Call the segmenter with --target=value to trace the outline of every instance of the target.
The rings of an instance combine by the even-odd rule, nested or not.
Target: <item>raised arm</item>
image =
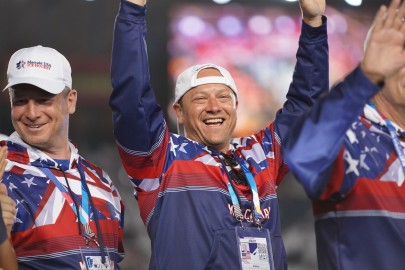
[[[276,126],[276,131],[283,141],[294,121],[309,109],[318,97],[328,91],[329,84],[328,59],[328,47],[327,40],[326,19],[323,15],[325,10],[325,0],[300,0],[303,21],[301,34],[299,42],[299,48],[297,52],[297,62],[295,68],[291,85],[287,94],[287,100],[282,109],[278,111],[275,122]]]
[[[146,25],[145,21],[146,11],[145,0],[136,0],[126,1],[122,0],[117,18],[115,24],[112,54],[111,76],[113,89],[110,99],[110,103],[113,113],[113,117],[114,133],[118,144],[121,150],[130,153],[149,153],[154,146],[160,139],[164,130],[165,124],[162,111],[156,102],[155,95],[151,87],[146,43],[145,39],[146,33]]]
[[[296,122],[296,126],[292,129],[284,144],[284,157],[290,169],[303,185],[308,195],[312,198],[318,198],[325,189],[332,175],[333,166],[342,152],[346,131],[363,110],[364,106],[380,89],[384,80],[396,72],[405,65],[405,54],[403,48],[405,37],[405,25],[401,22],[405,14],[405,4],[400,5],[400,0],[393,0],[388,9],[383,5],[376,15],[370,35],[365,53],[360,65],[339,84],[325,97],[315,104],[305,117]]]

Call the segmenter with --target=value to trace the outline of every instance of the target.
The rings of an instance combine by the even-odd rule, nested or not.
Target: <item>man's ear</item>
[[[173,103],[173,108],[176,114],[178,123],[181,124],[183,124],[183,112],[182,107],[179,103],[175,103],[174,105]]]
[[[74,113],[76,109],[77,99],[77,91],[75,89],[71,89],[73,90],[70,90],[67,96],[68,110],[69,114],[73,114]]]

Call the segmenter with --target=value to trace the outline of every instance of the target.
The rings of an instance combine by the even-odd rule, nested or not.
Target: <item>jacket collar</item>
[[[9,136],[7,144],[9,153],[8,156],[8,160],[24,164],[38,167],[53,168],[58,168],[56,161],[40,150],[24,142],[16,131]],[[69,168],[64,168],[67,169],[72,168],[73,164],[77,164],[79,158],[78,149],[70,142],[68,142],[71,151],[71,155],[70,159]]]
[[[371,106],[367,104],[366,104],[364,108],[364,117],[369,121],[385,128],[387,127],[387,125],[385,121],[378,111]],[[397,132],[398,135],[400,136],[404,136],[405,132],[402,128],[395,123],[391,121],[392,124]]]

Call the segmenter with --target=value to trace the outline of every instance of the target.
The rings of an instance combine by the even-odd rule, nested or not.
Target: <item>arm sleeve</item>
[[[129,176],[141,178],[154,178],[159,176],[162,171],[165,158],[165,147],[168,142],[168,132],[161,108],[157,103],[155,95],[150,83],[150,78],[146,43],[145,39],[146,33],[146,6],[142,7],[127,1],[122,0],[115,24],[112,53],[111,76],[113,90],[109,100],[113,115],[113,123],[114,133],[122,163]],[[152,168],[148,170],[142,170],[146,167]]]
[[[353,122],[361,113],[365,105],[368,101],[379,89],[379,87],[371,83],[358,67],[353,72],[346,77],[342,82],[336,85],[328,95],[319,100],[302,118],[297,121],[287,137],[284,146],[284,158],[292,172],[303,186],[306,192],[310,198],[319,199],[331,179],[331,175],[335,166],[341,165],[342,160],[337,160],[344,146],[345,133]]]
[[[327,33],[327,18],[323,17],[323,24],[318,27],[312,27],[302,22],[302,26],[298,50],[296,56],[297,60],[292,80],[287,95],[287,99],[282,108],[277,113],[275,121],[275,125],[276,133],[280,136],[282,143],[289,130],[292,123],[309,109],[320,96],[327,93],[329,88],[329,71]]]
[[[112,53],[111,78],[113,90],[110,99],[110,103],[113,113],[113,122],[114,132],[118,145],[127,152],[146,154],[150,152],[158,141],[164,131],[165,124],[162,111],[156,100],[153,89],[151,87],[146,43],[145,39],[146,33],[146,24],[145,19],[146,11],[146,7],[142,7],[127,1],[122,0],[117,18],[115,24]]]

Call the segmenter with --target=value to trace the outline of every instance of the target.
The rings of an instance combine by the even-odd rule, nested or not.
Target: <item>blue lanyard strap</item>
[[[90,192],[86,184],[86,179],[84,171],[79,159],[77,163],[77,168],[80,175],[82,194],[82,200],[81,205],[77,213],[73,196],[69,194],[69,190],[60,183],[52,172],[47,168],[40,168],[48,178],[52,181],[62,194],[67,201],[68,201],[79,220],[83,224],[84,230],[84,234],[85,244],[89,247],[90,241],[94,242],[100,249],[102,261],[103,264],[106,264],[106,259],[101,232],[100,229],[97,218],[95,220],[98,232],[98,239],[92,230],[89,224],[90,217],[89,206],[89,200],[91,203],[94,211],[95,211],[94,204],[89,197]],[[65,175],[66,183],[69,188],[68,180]],[[63,174],[65,172],[62,170]]]
[[[242,222],[244,218],[242,212],[241,207],[239,203],[238,197],[231,183],[228,180],[227,185],[227,187],[230,194],[233,206],[236,219],[240,222]]]
[[[242,224],[243,219],[244,219],[239,201],[239,198],[232,185],[230,181],[231,180],[230,173],[231,168],[230,168],[226,165],[224,161],[224,157],[220,154],[218,154],[218,156],[222,166],[221,167],[223,171],[224,171],[228,178],[227,186],[229,194],[230,194],[232,203],[234,210],[235,218]]]
[[[249,170],[244,161],[235,155],[237,154],[232,153],[239,165],[241,165],[244,175],[245,175],[252,194],[254,208],[253,206],[254,222],[261,228],[261,222],[260,220],[263,216],[262,212],[260,208],[260,204],[257,187],[254,178],[252,174]],[[228,178],[227,187],[231,197],[232,202],[234,209],[235,216],[238,221],[242,221],[244,218],[241,209],[239,201],[239,197],[230,181],[232,180],[230,174],[231,170],[230,166],[226,165],[224,157],[220,153],[218,156],[220,160],[222,166],[225,171]]]
[[[76,215],[81,223],[84,227],[84,235],[86,239],[94,239],[95,235],[91,229],[89,223],[89,205],[88,203],[89,199],[88,194],[85,188],[85,180],[80,177],[81,179],[82,196],[81,205],[79,208],[79,212],[78,214],[74,205],[74,198],[70,196],[70,195],[66,187],[62,185],[62,184],[48,168],[40,168],[43,173],[51,180],[62,194],[66,200],[70,205],[73,211]],[[99,244],[96,242],[97,246]]]
[[[390,120],[386,119],[385,119],[387,126],[388,129],[390,133],[394,146],[395,149],[399,158],[404,171],[405,173],[405,155],[402,147],[400,143],[400,141],[398,137],[397,132]]]
[[[389,132],[395,149],[403,169],[403,170],[405,174],[405,156],[404,151],[400,143],[400,141],[397,134],[397,131],[390,120],[388,119],[379,112],[378,111],[375,105],[375,104],[370,101],[369,104],[372,107],[377,111],[385,122],[387,126]]]
[[[79,207],[82,208],[87,207],[87,209],[83,209],[81,212],[79,209],[79,215],[77,212],[75,207],[74,206],[73,198],[70,196],[66,187],[62,185],[62,184],[48,168],[40,168],[47,177],[52,181],[68,202],[72,208],[74,212],[79,219],[80,221],[83,225],[87,223],[87,219],[84,217],[82,213],[84,212],[88,213],[88,203],[83,204],[84,197],[88,198],[87,193],[88,192],[83,192],[82,197],[82,205]],[[83,190],[83,185],[82,187],[82,192]]]
[[[260,202],[259,199],[257,186],[253,176],[246,164],[246,162],[241,159],[235,154],[234,155],[235,158],[241,166],[246,177],[248,181],[249,186],[250,186],[253,199],[254,209],[255,219],[260,220],[263,216],[260,206]]]

